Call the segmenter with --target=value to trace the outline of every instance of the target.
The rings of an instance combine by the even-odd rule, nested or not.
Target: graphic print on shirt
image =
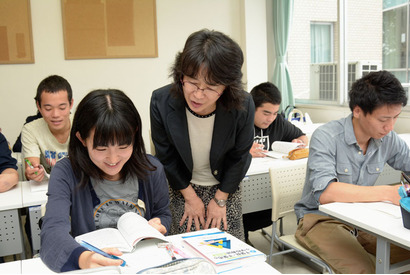
[[[46,162],[50,167],[54,167],[55,163],[56,165],[57,160],[59,160],[67,156],[67,152],[59,152],[58,155],[56,151],[46,150],[45,151],[45,158]]]
[[[263,135],[263,130],[261,129],[260,133],[258,136],[255,132],[254,139],[254,143],[263,144],[264,146],[263,150],[268,150],[268,152],[270,148],[269,135]]]
[[[117,222],[119,218],[123,214],[127,212],[133,212],[145,217],[145,206],[144,202],[138,199],[137,195],[133,195],[129,195],[129,198],[123,199],[110,199],[103,202],[97,207],[94,213],[94,218],[96,229],[104,228],[108,227],[115,228],[117,227]],[[137,203],[132,202],[137,200]]]

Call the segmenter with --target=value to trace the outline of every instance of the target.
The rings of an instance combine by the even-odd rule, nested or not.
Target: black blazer
[[[185,107],[185,101],[174,97],[170,95],[170,91],[171,85],[167,85],[154,91],[151,98],[150,108],[151,134],[153,142],[155,147],[156,155],[164,166],[168,181],[171,187],[176,190],[185,189],[190,183],[192,176],[193,163],[190,145],[187,121]],[[210,165],[213,176],[221,183],[219,189],[224,192],[231,193],[235,192],[246,173],[250,165],[252,157],[249,152],[253,142],[253,132],[255,108],[252,98],[247,92],[243,91],[247,96],[243,104],[243,110],[233,110],[227,111],[217,100],[217,103],[210,155]]]

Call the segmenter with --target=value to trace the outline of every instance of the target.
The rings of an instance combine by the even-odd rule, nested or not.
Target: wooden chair
[[[291,167],[282,167],[278,166],[270,168],[269,172],[270,174],[272,194],[272,227],[269,263],[271,263],[272,257],[293,252],[297,253],[313,262],[322,268],[323,274],[326,269],[328,273],[333,273],[332,268],[321,259],[300,245],[293,234],[283,235],[283,218],[294,211],[294,206],[296,202],[300,200],[302,193],[305,180],[306,170],[306,162],[299,162],[301,163]],[[278,244],[280,252],[273,253],[274,242]]]

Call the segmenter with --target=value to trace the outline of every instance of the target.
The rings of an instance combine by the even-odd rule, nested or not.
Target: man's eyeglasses
[[[191,93],[196,92],[199,90],[206,96],[209,97],[219,96],[223,93],[221,93],[213,89],[207,88],[200,89],[202,88],[200,88],[195,84],[189,81],[184,80],[186,81],[181,80],[182,85],[184,86],[187,92]]]

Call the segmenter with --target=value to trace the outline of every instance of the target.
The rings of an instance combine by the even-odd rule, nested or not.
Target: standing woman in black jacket
[[[171,71],[173,83],[154,91],[151,98],[150,114],[151,118],[151,133],[157,156],[164,166],[170,187],[170,206],[173,219],[170,234],[174,234],[215,227],[225,230],[244,241],[244,236],[242,221],[242,200],[239,185],[248,170],[251,160],[250,150],[253,140],[254,104],[249,94],[243,90],[242,76],[243,54],[238,44],[223,33],[204,29],[190,35],[182,52],[178,53]]]

